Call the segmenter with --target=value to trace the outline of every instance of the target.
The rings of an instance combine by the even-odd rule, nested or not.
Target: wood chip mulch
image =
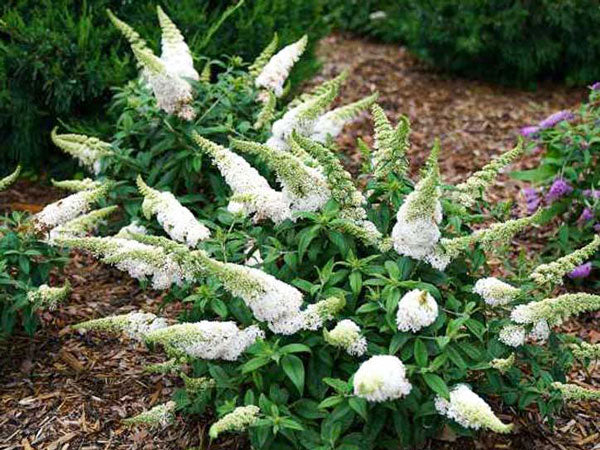
[[[163,307],[161,295],[152,291],[142,291],[136,281],[79,253],[74,253],[63,274],[57,274],[56,284],[68,278],[74,289],[68,304],[42,315],[43,326],[34,337],[16,336],[0,346],[0,450],[133,449],[247,449],[243,440],[231,436],[209,446],[205,430],[210,418],[178,419],[176,424],[163,430],[124,427],[122,420],[168,400],[181,383],[176,377],[146,374],[143,367],[164,360],[162,353],[149,351],[141,344],[95,333],[80,335],[68,327],[84,320],[141,309],[174,319],[184,306],[174,302]],[[322,42],[321,53],[325,62],[320,78],[327,79],[348,67],[352,73],[341,95],[341,104],[356,100],[376,90],[380,93],[380,103],[394,121],[399,114],[408,114],[413,126],[410,155],[414,168],[424,161],[435,136],[441,139],[443,149],[441,163],[445,181],[457,182],[495,155],[514,145],[519,128],[539,120],[556,110],[573,107],[585,97],[585,90],[547,85],[533,93],[444,76],[421,64],[401,47],[334,35]],[[505,436],[483,433],[475,440],[456,439],[451,432],[442,433],[441,440],[430,441],[423,447],[435,449],[542,449],[583,450],[600,449],[599,403],[569,404],[558,418],[553,431],[532,406],[524,415],[504,406],[501,419],[516,423],[515,433]],[[62,195],[39,184],[20,181],[15,188],[0,194],[0,205],[33,211]],[[359,162],[353,143],[358,136],[371,143],[372,125],[365,114],[348,126],[338,141],[351,166]],[[565,325],[564,330],[593,342],[600,341],[598,316],[589,315]],[[491,195],[508,199],[519,191],[520,184],[503,176],[499,192]],[[591,380],[581,370],[572,374],[572,378],[600,387],[600,377],[591,370]],[[536,156],[526,158],[519,167],[532,167]]]

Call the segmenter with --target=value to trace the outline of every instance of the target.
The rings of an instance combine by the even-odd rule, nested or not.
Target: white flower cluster
[[[142,280],[152,276],[152,284],[154,289],[160,290],[168,288],[173,284],[181,285],[184,280],[192,281],[195,274],[189,268],[185,267],[161,247],[147,244],[121,237],[89,237],[87,238],[74,238],[61,240],[60,242],[71,247],[90,251],[104,262],[113,265],[120,270],[127,272],[134,278]]]
[[[133,339],[142,340],[149,334],[156,330],[164,328],[168,326],[167,322],[164,318],[160,318],[151,313],[133,312],[132,313],[110,316],[83,322],[73,327],[81,332],[93,330],[113,332],[123,332]]]
[[[324,340],[331,345],[345,349],[347,353],[353,356],[361,356],[367,351],[367,342],[365,337],[361,336],[360,332],[360,328],[356,323],[348,319],[340,321],[331,331],[324,330]]]
[[[146,235],[148,232],[147,228],[136,221],[132,221],[131,223],[127,225],[122,227],[117,233],[114,237],[121,237],[126,238],[132,234]]]
[[[166,14],[160,6],[157,6],[157,14],[162,32],[161,45],[162,51],[160,59],[164,64],[168,72],[174,76],[186,79],[199,80],[199,75],[194,67],[192,55],[181,33],[176,26]]]
[[[131,46],[135,56],[144,69],[144,73],[151,87],[156,98],[158,107],[166,112],[170,114],[174,114],[185,120],[192,120],[195,116],[195,112],[190,104],[193,100],[192,90],[192,86],[182,78],[169,72],[164,62],[154,55],[150,49],[135,46]]]
[[[293,66],[299,59],[306,47],[308,40],[306,34],[298,41],[285,47],[273,56],[265,66],[256,78],[255,83],[257,87],[268,89],[274,92],[278,98],[283,94],[283,86],[289,75],[290,71]]]
[[[496,306],[505,305],[513,301],[519,294],[520,290],[494,277],[490,277],[486,278],[480,279],[474,284],[473,292],[478,294],[484,299],[485,303],[491,306]]]
[[[164,404],[158,405],[147,411],[145,411],[138,415],[124,420],[123,422],[127,425],[133,426],[134,425],[141,425],[151,427],[159,427],[163,428],[173,423],[175,418],[175,412],[176,404],[174,401],[170,401]]]
[[[260,407],[252,405],[241,407],[237,407],[230,413],[226,415],[210,426],[209,435],[212,439],[216,439],[220,433],[231,431],[243,431],[253,424],[258,420],[260,412]]]
[[[482,428],[491,430],[495,432],[504,433],[510,432],[512,428],[512,424],[504,424],[494,413],[489,405],[480,397],[476,394],[465,384],[458,384],[450,392],[450,401],[441,397],[436,397],[435,404],[436,410],[441,414],[455,421],[466,428],[478,429]]]
[[[118,208],[117,206],[108,206],[110,207],[101,208],[75,218],[50,230],[48,234],[48,243],[52,244],[56,244],[60,242],[60,240],[76,237],[82,237],[90,232],[94,232],[101,223],[109,216],[115,212]]]
[[[416,332],[423,328],[432,324],[436,319],[438,315],[438,306],[435,300],[430,293],[424,290],[415,289],[406,293],[399,302],[396,320],[399,330],[405,332],[409,331]]]
[[[511,352],[511,355],[507,358],[496,358],[490,361],[490,366],[504,374],[514,365],[515,359],[515,354]]]
[[[543,343],[547,340],[550,334],[550,330],[547,320],[542,319],[537,321],[528,335],[528,338],[534,342]]]
[[[588,311],[592,311],[600,309],[600,295],[589,294],[585,293],[577,293],[573,294],[564,294],[555,298],[549,298],[539,301],[532,302],[515,307],[511,313],[511,320],[520,324],[535,324],[542,320],[547,321],[548,325],[558,325],[571,316]]]
[[[259,338],[264,338],[264,333],[256,326],[250,326],[241,331],[234,322],[201,321],[194,323],[183,323],[156,330],[145,335],[145,340],[150,343],[157,343],[165,346],[167,352],[177,355],[182,355],[209,360],[219,359],[234,361],[251,345]]]
[[[36,228],[43,230],[49,230],[57,226],[73,220],[81,214],[87,212],[92,204],[106,195],[108,188],[108,183],[92,190],[80,191],[58,201],[48,205],[33,217]]]
[[[526,332],[524,327],[516,325],[506,325],[500,330],[499,335],[499,340],[506,345],[513,347],[518,347],[524,344],[526,335]]]
[[[58,304],[65,300],[71,291],[70,284],[67,282],[63,287],[50,287],[46,284],[41,285],[36,289],[32,290],[27,293],[27,299],[34,310],[42,308],[47,308],[51,310],[54,310]]]
[[[334,318],[337,313],[345,306],[346,302],[342,297],[338,297],[332,296],[313,304],[308,305],[304,311],[302,311],[302,320],[303,324],[302,328],[308,330],[316,330],[322,327],[325,322]]]
[[[279,223],[291,217],[291,212],[288,200],[284,194],[271,188],[265,178],[243,158],[226,148],[207,140],[194,132],[193,138],[200,148],[207,152],[211,157],[233,192],[233,196],[228,207],[229,211],[233,213],[242,213],[248,215],[255,214],[257,220],[264,218],[271,218],[275,223]]]
[[[354,376],[354,394],[371,402],[380,402],[397,399],[410,393],[412,386],[406,377],[406,371],[403,363],[397,357],[390,355],[376,355],[361,364]]]
[[[78,160],[80,164],[98,176],[102,168],[102,158],[112,153],[111,145],[96,138],[78,134],[57,134],[55,127],[51,133],[51,138],[53,143],[62,150]]]
[[[244,141],[236,139],[231,139],[232,146],[236,149],[260,156],[275,173],[278,181],[282,187],[282,192],[288,200],[292,211],[314,211],[320,209],[331,197],[331,193],[321,169],[312,168],[308,166],[296,156],[291,153],[275,150],[268,146],[249,141]]]
[[[144,195],[144,200],[142,204],[142,210],[148,219],[154,214],[157,216],[157,220],[169,236],[176,241],[185,243],[190,247],[194,247],[201,241],[210,237],[210,231],[194,217],[190,210],[182,206],[172,193],[168,192],[161,192],[151,188],[144,183],[139,175],[137,181],[140,192]]]
[[[195,253],[202,271],[219,279],[225,289],[233,295],[242,298],[258,320],[268,322],[270,328],[273,332],[281,334],[293,334],[303,327],[305,322],[304,317],[300,309],[303,302],[303,294],[295,288],[260,270],[236,264],[220,262],[210,258],[203,252],[199,251]]]
[[[559,390],[564,400],[578,401],[591,400],[600,400],[600,389],[589,389],[575,384],[569,383],[554,382],[552,384],[555,389]]]
[[[406,197],[397,214],[397,222],[394,227],[391,234],[395,251],[402,255],[411,257],[418,260],[423,260],[439,270],[443,270],[451,260],[438,250],[437,245],[441,235],[438,225],[442,220],[442,209],[439,199],[439,188],[431,185],[437,182],[429,178],[435,178],[435,174],[432,173],[418,183],[413,191]]]

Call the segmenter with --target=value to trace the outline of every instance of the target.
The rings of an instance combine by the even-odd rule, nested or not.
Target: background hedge
[[[127,44],[107,18],[104,9],[109,8],[131,25],[159,51],[160,31],[156,17],[156,5],[161,4],[183,33],[193,52],[211,57],[235,53],[250,62],[269,42],[274,32],[278,31],[281,44],[289,43],[308,33],[312,44],[291,78],[296,82],[313,74],[318,65],[313,52],[316,41],[328,32],[323,13],[324,0],[249,0],[224,22],[205,47],[203,40],[209,28],[234,1],[188,0],[100,0],[76,2],[68,0],[17,0],[5,2],[0,8],[0,154],[0,169],[13,167],[17,159],[29,165],[47,163],[56,153],[49,141],[49,131],[61,119],[77,120],[97,132],[106,132],[110,122],[99,118],[111,96],[111,86],[120,86],[136,75],[132,55]]]
[[[570,84],[584,85],[600,79],[600,35],[597,31],[600,27],[600,2],[596,0],[376,0],[357,1],[335,0],[336,24],[343,29],[369,35],[387,42],[403,43],[418,56],[440,68],[467,77],[481,78],[505,83],[533,87],[536,81],[546,79],[563,80]],[[378,11],[385,11],[385,18],[379,16]]]

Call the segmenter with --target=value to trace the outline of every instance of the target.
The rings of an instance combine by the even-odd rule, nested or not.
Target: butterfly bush
[[[554,218],[559,225],[556,234],[557,238],[544,248],[542,254],[545,258],[554,259],[564,253],[568,253],[591,242],[600,229],[600,175],[597,169],[599,150],[599,145],[596,139],[600,130],[598,102],[600,92],[591,85],[588,101],[569,111],[559,111],[541,122],[538,130],[528,138],[528,150],[539,149],[541,154],[541,163],[539,167],[530,170],[515,172],[512,176],[530,183],[523,191],[528,207],[547,206],[549,218]],[[596,251],[592,251],[582,261],[572,267],[569,274],[556,273],[555,278],[567,275],[572,279],[571,283],[584,279],[595,288],[598,284],[596,273],[599,262]],[[581,265],[582,269],[574,270]]]
[[[496,416],[504,404],[526,408],[532,398],[549,416],[559,408],[566,391],[554,382],[564,383],[583,340],[560,334],[556,326],[569,317],[600,309],[599,295],[581,293],[554,295],[556,285],[592,252],[591,248],[535,269],[496,277],[486,259],[491,252],[504,259],[517,234],[538,227],[546,211],[538,207],[525,217],[490,204],[485,195],[497,175],[524,151],[521,142],[456,186],[445,184],[437,162],[442,146],[436,141],[418,177],[409,177],[410,120],[403,116],[394,125],[372,95],[356,103],[329,110],[347,74],[343,73],[298,96],[280,109],[285,80],[306,44],[305,38],[277,52],[277,37],[233,85],[253,94],[244,99],[257,106],[240,127],[237,105],[230,104],[231,114],[214,128],[199,125],[222,100],[204,104],[196,95],[220,83],[204,71],[195,82],[187,48],[172,22],[159,10],[164,52],[159,59],[132,29],[112,18],[129,41],[142,69],[139,84],[123,102],[138,102],[143,83],[149,84],[156,98],[140,103],[155,121],[151,130],[161,139],[156,153],[182,144],[197,176],[181,190],[175,157],[162,175],[144,173],[144,164],[122,148],[135,141],[115,140],[107,168],[128,164],[141,170],[134,176],[120,170],[102,173],[92,184],[72,185],[85,200],[63,202],[50,208],[59,220],[47,220],[47,228],[60,227],[87,211],[111,173],[112,183],[126,185],[139,175],[139,192],[129,183],[127,196],[114,189],[110,201],[124,206],[129,223],[113,234],[86,237],[95,227],[76,223],[53,239],[54,244],[87,252],[163,292],[166,301],[184,301],[179,324],[144,312],[95,319],[73,328],[98,332],[119,332],[168,355],[165,362],[149,370],[180,376],[184,392],[175,396],[179,412],[205,415],[212,422],[209,437],[216,440],[222,432],[245,432],[253,448],[389,448],[418,446],[448,426],[466,435],[481,429],[509,433],[513,427]],[[374,149],[362,142],[363,167],[352,174],[342,164],[333,139],[346,121],[369,109],[374,123]],[[163,56],[176,68],[166,70]]]

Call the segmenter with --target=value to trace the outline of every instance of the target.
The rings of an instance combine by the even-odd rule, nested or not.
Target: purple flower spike
[[[572,270],[568,275],[569,278],[574,279],[579,279],[588,277],[590,274],[592,269],[592,265],[591,261],[581,265]]]
[[[587,189],[583,191],[583,195],[587,197],[590,197],[596,199],[600,199],[600,190],[597,190]]]
[[[586,207],[583,211],[581,215],[578,220],[582,222],[586,222],[591,220],[595,218],[594,213],[591,209]]]
[[[590,89],[593,90],[600,90],[600,82],[596,82],[590,86]]]
[[[553,127],[559,123],[565,120],[571,120],[575,117],[570,111],[566,110],[562,110],[553,114],[549,116],[538,124],[540,129],[545,129]]]
[[[546,196],[547,202],[552,202],[572,192],[573,188],[562,178],[556,178],[552,184]]]
[[[528,213],[531,214],[535,212],[538,208],[541,202],[541,199],[538,192],[535,188],[523,188],[522,192],[525,199]]]
[[[522,136],[530,138],[535,136],[540,130],[541,129],[537,126],[526,126],[528,127],[521,128],[520,132]]]

